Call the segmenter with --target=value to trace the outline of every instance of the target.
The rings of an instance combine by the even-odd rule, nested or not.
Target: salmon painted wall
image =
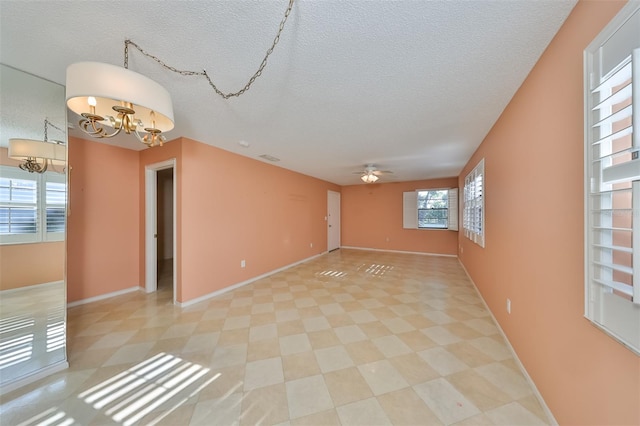
[[[327,190],[340,191],[339,186],[306,176],[188,139],[182,139],[182,168],[179,180],[181,191],[181,266],[182,292],[180,301],[187,301],[326,251],[327,247],[327,226],[324,218],[327,213]],[[246,259],[246,268],[240,268],[240,262]]]
[[[63,280],[64,276],[65,256],[65,241],[55,242],[0,245],[0,290],[4,290],[33,285]],[[21,162],[8,158],[8,148],[0,148],[0,165],[4,165],[17,167]],[[33,267],[37,261],[37,268]]]
[[[69,209],[67,240],[67,283],[68,303],[129,288],[140,285],[139,244],[139,234],[140,218],[139,213],[138,152],[111,146],[94,141],[69,137],[69,164],[71,168],[69,190]]]
[[[484,156],[485,160],[485,215],[486,245],[484,249],[472,243],[460,231],[460,258],[503,329],[558,422],[569,425],[605,425],[640,424],[640,358],[593,326],[584,318],[583,153],[583,50],[626,3],[617,1],[579,1],[567,20],[459,177],[459,185],[463,187],[464,177]],[[512,313],[508,315],[505,308],[507,297],[512,301]]]
[[[350,185],[342,187],[341,208],[342,246],[453,255],[457,255],[458,232],[443,230],[429,230],[403,229],[403,192],[423,189],[458,188],[458,178],[453,178],[394,183]]]
[[[28,244],[0,245],[0,290],[4,290],[64,280],[65,242],[55,242]]]

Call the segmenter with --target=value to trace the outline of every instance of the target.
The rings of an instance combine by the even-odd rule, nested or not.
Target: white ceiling
[[[203,78],[182,76],[169,72],[132,49],[129,54],[129,68],[155,80],[167,88],[173,98],[176,128],[166,135],[169,139],[184,136],[253,158],[266,153],[282,160],[275,165],[342,185],[362,183],[354,172],[371,163],[394,173],[383,176],[380,182],[417,180],[458,175],[573,8],[575,0],[424,1],[296,0],[291,16],[263,74],[243,97],[225,100],[214,93]],[[122,66],[124,41],[127,37],[177,69],[206,70],[223,91],[238,91],[255,71],[272,41],[289,1],[0,1],[0,62],[64,85],[66,65],[81,61],[99,61]],[[131,136],[110,142],[131,149],[145,148]],[[78,118],[69,112],[69,122],[76,123]],[[251,146],[244,148],[238,142],[246,141]]]

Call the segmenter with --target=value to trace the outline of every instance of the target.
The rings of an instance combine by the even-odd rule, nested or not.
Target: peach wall
[[[625,2],[580,1],[459,177],[459,184],[463,187],[464,177],[484,156],[485,160],[485,212],[486,246],[484,250],[459,234],[461,259],[559,423],[570,425],[640,424],[640,358],[593,326],[584,318],[583,155],[583,50],[620,9]],[[508,315],[505,308],[507,297],[512,300],[512,313]]]
[[[64,276],[65,256],[65,242],[55,242],[0,245],[0,290],[10,289],[63,280]],[[17,167],[21,162],[8,158],[8,148],[0,147],[0,164]]]
[[[65,260],[64,256],[65,250],[65,242],[59,242],[38,243],[30,244],[0,245],[0,290],[4,290],[63,280]]]
[[[343,246],[441,254],[456,255],[457,251],[458,232],[442,230],[427,230],[403,229],[403,192],[421,189],[456,188],[458,184],[457,178],[448,178],[420,181],[376,184],[361,184],[342,187],[341,211],[342,229],[341,242]]]
[[[139,276],[139,218],[138,152],[111,146],[95,141],[69,137],[69,164],[71,168],[69,188],[69,209],[67,243],[67,283],[68,301],[72,302],[140,285]]]
[[[327,250],[327,227],[324,218],[327,213],[327,190],[340,191],[338,186],[188,139],[182,139],[182,170],[179,184],[182,189],[181,244],[182,301],[187,301],[323,252]],[[246,268],[239,267],[242,259],[246,260]]]

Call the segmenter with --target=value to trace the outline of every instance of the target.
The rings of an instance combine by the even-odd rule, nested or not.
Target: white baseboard
[[[68,362],[65,360],[56,363],[38,370],[38,371],[8,383],[0,385],[0,396],[11,392],[30,383],[37,381],[50,375],[68,368],[69,366]]]
[[[493,321],[506,343],[516,363],[527,381],[533,390],[535,395],[552,425],[557,426],[558,423],[553,415],[526,369],[520,360],[506,335],[482,296],[478,288],[462,262],[460,264],[473,286],[475,290],[491,317]]]
[[[134,286],[126,289],[120,290],[97,296],[68,303],[67,308],[73,307],[85,304],[103,300],[111,298],[117,296],[137,291],[143,291],[144,289],[138,286]]]
[[[26,286],[13,288],[11,289],[1,290],[0,293],[5,294],[9,294],[22,290],[33,290],[49,286],[64,284],[64,280],[58,280],[60,281],[56,281]]]
[[[381,249],[361,247],[349,246],[342,246],[339,248],[345,249],[349,249],[369,251],[386,252],[394,253],[411,254],[424,255],[429,256],[433,256],[450,257],[457,258],[457,255],[447,254],[434,253],[424,252],[406,251],[396,250]]]
[[[324,252],[301,260],[266,273],[232,285],[215,291],[191,300],[182,303],[178,302],[177,305],[183,308],[207,300],[238,288],[274,274],[278,273],[295,266],[304,263],[328,253]]]

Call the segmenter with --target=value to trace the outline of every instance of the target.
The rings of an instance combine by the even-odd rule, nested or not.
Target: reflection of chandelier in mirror
[[[279,40],[285,24],[294,4],[294,0],[289,0],[288,6],[271,46],[267,51],[258,69],[243,88],[236,92],[226,93],[220,91],[212,81],[206,71],[183,71],[168,65],[158,58],[146,52],[131,40],[125,40],[124,57],[124,68],[108,64],[93,62],[83,62],[72,64],[67,68],[66,87],[66,99],[68,108],[83,118],[79,123],[81,129],[90,136],[100,138],[112,138],[123,131],[127,134],[133,133],[139,141],[151,147],[158,145],[162,146],[166,139],[163,133],[172,130],[174,126],[173,108],[169,92],[156,82],[142,75],[128,70],[128,50],[130,45],[166,69],[184,76],[201,76],[205,78],[214,91],[225,99],[242,95],[262,73],[270,56]],[[109,132],[104,126],[114,129]]]
[[[65,145],[61,141],[48,142],[48,127],[50,126],[62,132],[63,130],[45,119],[44,122],[44,140],[20,139],[17,138],[9,139],[8,156],[13,159],[23,161],[19,166],[20,169],[30,172],[44,173],[50,165],[55,166],[64,166],[66,161],[66,152]]]

